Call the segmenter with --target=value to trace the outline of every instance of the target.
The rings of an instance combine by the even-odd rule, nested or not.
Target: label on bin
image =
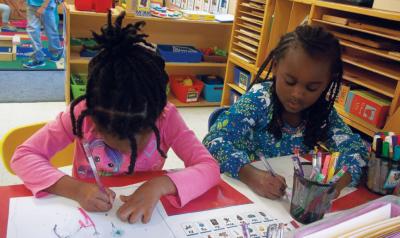
[[[242,72],[240,72],[239,75],[239,83],[238,81],[239,87],[240,87],[244,89],[247,89],[247,86],[249,82],[247,81],[249,80],[248,75],[247,75]]]
[[[199,96],[197,92],[198,91],[192,90],[194,91],[188,91],[187,96],[186,102],[196,102],[198,100],[198,96]]]

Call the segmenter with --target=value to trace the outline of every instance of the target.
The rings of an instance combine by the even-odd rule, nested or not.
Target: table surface
[[[289,214],[290,202],[284,198],[277,200],[272,200],[258,196],[239,180],[231,178],[225,175],[222,175],[222,179],[254,202],[268,209],[273,214],[279,214],[277,218],[287,222],[291,221],[292,219]],[[23,185],[13,185],[9,186],[0,186],[0,238],[6,237],[8,219],[9,199],[15,197],[32,196],[32,193]],[[380,197],[379,195],[370,192],[363,186],[359,186],[356,190],[344,196],[337,199],[333,202],[332,211],[335,212],[351,208]],[[160,171],[156,172],[137,172],[132,176],[110,177],[102,177],[102,181],[105,186],[114,187],[123,186],[147,180],[165,173],[165,171]],[[293,166],[289,157],[282,157],[278,159],[271,159],[269,160],[276,173],[280,174],[285,177],[289,187],[291,187],[293,174]],[[253,166],[262,168],[262,164],[259,162],[255,162]],[[89,182],[95,182],[92,180],[86,180]]]

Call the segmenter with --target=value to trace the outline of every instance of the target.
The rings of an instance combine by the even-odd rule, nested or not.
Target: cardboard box
[[[400,12],[400,0],[374,0],[374,2],[372,8],[377,9],[389,11]]]
[[[377,127],[377,128],[381,128],[384,126],[388,113],[390,106],[390,101],[382,98],[375,94],[371,92],[362,90],[351,90],[348,94],[345,107],[345,111],[353,115],[358,117],[367,122]]]
[[[342,84],[339,91],[337,98],[337,103],[342,106],[344,106],[345,105],[348,94],[351,88],[351,85],[349,84],[342,83]]]

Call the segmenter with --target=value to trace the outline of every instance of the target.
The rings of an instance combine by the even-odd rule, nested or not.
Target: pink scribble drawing
[[[66,235],[64,236],[59,234],[57,230],[57,224],[54,225],[53,230],[53,231],[58,238],[70,238],[76,235],[80,230],[90,228],[92,227],[94,230],[93,236],[97,236],[101,234],[97,231],[96,226],[92,219],[90,217],[82,208],[78,208],[79,212],[80,212],[84,219],[83,220],[79,219],[78,224],[79,222],[79,228],[75,231],[68,235]]]

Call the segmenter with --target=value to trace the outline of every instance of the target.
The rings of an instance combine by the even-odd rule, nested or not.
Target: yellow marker
[[[331,160],[329,165],[329,169],[328,174],[326,181],[330,181],[333,176],[334,176],[336,164],[340,153],[338,152],[334,152],[332,155]]]

